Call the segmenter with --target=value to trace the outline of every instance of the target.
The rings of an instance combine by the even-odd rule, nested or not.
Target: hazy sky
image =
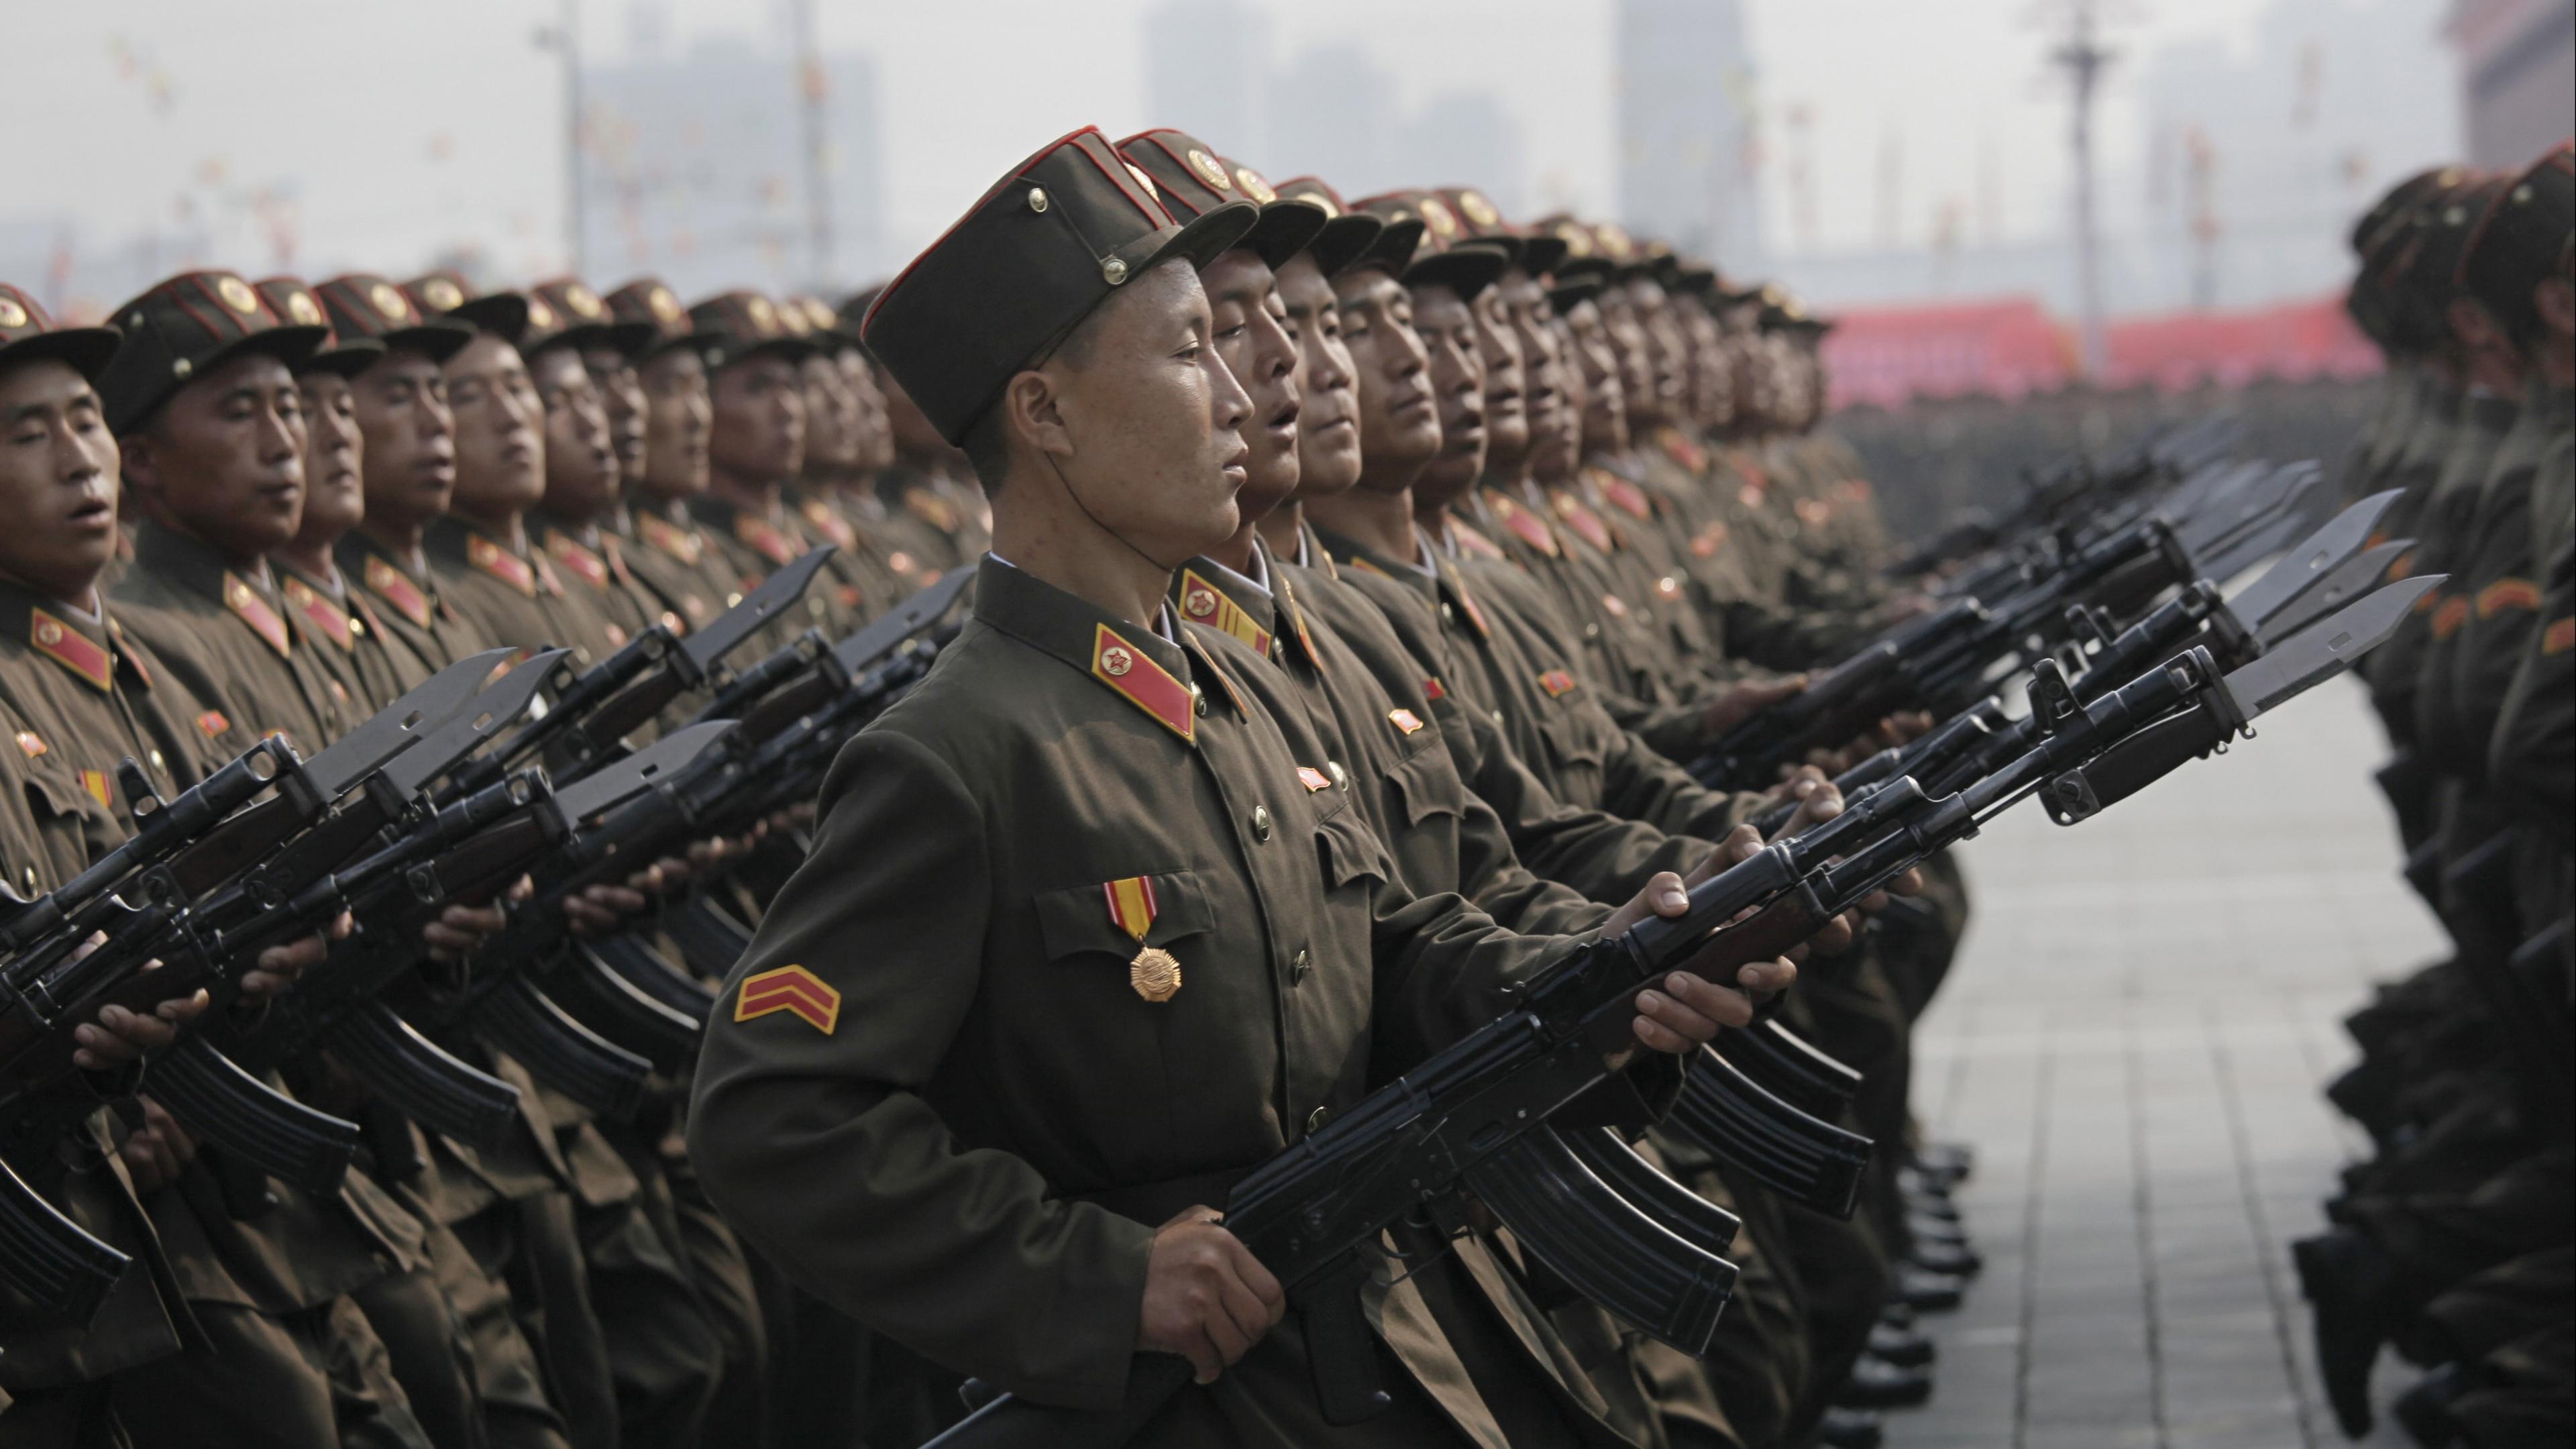
[[[0,125],[17,162],[0,190],[0,255],[22,259],[66,227],[81,249],[112,247],[154,230],[212,229],[215,260],[253,272],[359,266],[406,273],[453,244],[477,246],[506,274],[550,272],[563,264],[560,62],[535,39],[562,12],[555,0],[442,0],[437,6],[350,1],[0,0],[15,68],[0,92]],[[1803,105],[1811,118],[1817,240],[1826,248],[1868,246],[1878,228],[1876,175],[1888,136],[1900,138],[1904,237],[1919,242],[1935,197],[1991,197],[2005,234],[2046,233],[2061,224],[2065,172],[2064,104],[2046,69],[2033,0],[1746,0],[1774,192],[1768,231],[1778,246],[1798,241],[1780,183],[1789,149],[1788,108]],[[1115,135],[1146,125],[1139,30],[1156,0],[1093,0],[1080,6],[1017,0],[820,0],[826,48],[876,55],[886,130],[886,241],[906,253],[937,233],[1004,166],[1072,125],[1095,121]],[[1274,0],[1265,7],[1280,56],[1317,43],[1359,43],[1400,78],[1405,108],[1456,89],[1491,89],[1509,98],[1530,153],[1530,194],[1600,211],[1610,205],[1613,86],[1609,0]],[[2133,0],[2113,38],[2133,54],[2178,39],[2246,43],[2260,0]],[[771,45],[784,29],[780,0],[661,0],[673,48],[713,32]],[[585,50],[602,63],[624,54],[633,19],[625,0],[579,0]],[[2139,146],[2116,80],[2105,117],[2105,155]]]

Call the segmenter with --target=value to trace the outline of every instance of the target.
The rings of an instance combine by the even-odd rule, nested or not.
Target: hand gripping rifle
[[[1760,853],[1694,888],[1684,916],[1646,920],[1619,937],[1589,942],[1520,986],[1518,1008],[1427,1059],[1242,1178],[1227,1197],[1225,1224],[1304,1303],[1310,1320],[1347,1321],[1379,1233],[1407,1218],[1452,1230],[1467,1221],[1467,1198],[1480,1199],[1540,1261],[1613,1314],[1688,1352],[1703,1350],[1731,1276],[1707,1253],[1663,1226],[1573,1156],[1560,1129],[1585,1124],[1637,1050],[1629,1025],[1637,991],[1669,970],[1686,966],[1713,980],[1729,979],[1735,966],[1777,955],[1926,855],[1974,835],[1986,820],[2030,795],[2057,796],[2062,778],[2118,751],[2144,728],[2179,711],[2220,710],[2238,726],[2338,671],[2389,635],[2430,582],[2413,579],[2368,597],[2244,670],[2221,676],[2202,649],[2148,672],[2059,724],[2027,754],[1955,795],[1935,799],[1904,777],[1870,791],[1837,818]],[[1166,1356],[1140,1356],[1120,1409],[1104,1412],[1045,1407],[1004,1394],[934,1441],[942,1449],[1101,1449],[1128,1441],[1190,1377],[1187,1364]],[[1384,1403],[1364,1341],[1348,1331],[1308,1327],[1326,1418],[1345,1423]]]
[[[683,730],[557,790],[533,770],[482,793],[489,806],[460,805],[296,902],[298,910],[350,909],[359,927],[324,963],[229,1044],[244,1061],[274,1062],[326,1047],[400,1112],[423,1126],[470,1143],[488,1143],[510,1129],[515,1101],[458,1093],[446,1081],[411,1070],[415,1057],[454,1059],[392,1008],[430,1000],[420,975],[429,958],[419,931],[452,900],[488,898],[565,839],[577,823],[644,789],[661,770],[686,762],[716,732]],[[555,1012],[544,1029],[524,1033],[507,1048],[543,1080],[642,1084],[644,1064]]]

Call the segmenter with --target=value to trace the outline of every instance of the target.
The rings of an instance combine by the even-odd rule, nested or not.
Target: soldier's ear
[[[997,405],[1001,410],[1006,434],[1016,440],[1016,446],[1058,459],[1069,458],[1075,451],[1074,441],[1063,417],[1054,379],[1043,369],[1022,370],[1011,379]]]
[[[148,429],[138,429],[117,440],[121,480],[128,493],[137,496],[159,497],[160,485],[157,468],[157,451]]]

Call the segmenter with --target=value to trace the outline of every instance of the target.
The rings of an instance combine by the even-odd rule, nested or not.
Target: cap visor
[[[1280,201],[1261,205],[1258,218],[1238,245],[1253,250],[1274,270],[1315,244],[1329,222],[1320,209],[1309,203],[1294,201]]]
[[[1583,277],[1606,279],[1614,267],[1609,259],[1596,255],[1578,257],[1567,257],[1552,269],[1552,273],[1561,282]]]
[[[1338,274],[1360,259],[1377,240],[1384,228],[1383,220],[1364,213],[1350,213],[1329,218],[1309,250],[1319,271],[1329,278]]]
[[[378,335],[387,353],[408,351],[423,355],[435,363],[442,364],[470,343],[475,335],[475,328],[462,322],[433,321],[423,325],[392,329]]]
[[[1410,264],[1423,236],[1425,226],[1417,217],[1399,221],[1385,222],[1379,236],[1362,254],[1355,264],[1380,266],[1400,276]]]
[[[1597,297],[1603,289],[1604,281],[1598,273],[1559,277],[1548,291],[1549,301],[1558,314],[1563,315],[1579,304]]]
[[[1568,257],[1570,246],[1563,238],[1551,235],[1535,235],[1521,238],[1522,249],[1521,264],[1525,270],[1535,276],[1552,274],[1558,271]]]
[[[512,293],[499,293],[467,300],[444,314],[501,337],[516,346],[523,338],[528,328],[529,310],[525,297]]]
[[[1155,234],[1162,238],[1141,263],[1136,264],[1129,273],[1135,276],[1170,259],[1186,259],[1195,267],[1202,267],[1229,249],[1241,244],[1260,219],[1260,208],[1247,201],[1233,201],[1217,206],[1166,233]]]
[[[62,329],[35,334],[11,343],[0,344],[0,367],[40,360],[60,360],[71,366],[94,386],[120,345],[122,335],[110,328],[86,327]]]
[[[387,351],[385,344],[376,338],[363,338],[323,348],[315,352],[295,369],[299,374],[307,372],[327,372],[345,379],[354,379],[384,357]]]
[[[1446,252],[1418,257],[1400,276],[1407,287],[1434,285],[1449,287],[1463,300],[1471,300],[1499,279],[1509,263],[1501,252],[1484,247],[1481,243],[1470,243]]]

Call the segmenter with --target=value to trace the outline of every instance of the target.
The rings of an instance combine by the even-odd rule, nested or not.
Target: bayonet
[[[384,774],[399,796],[406,799],[449,770],[522,715],[568,650],[556,649],[533,656],[469,700],[427,738],[386,765]],[[478,655],[471,663],[491,657]]]
[[[2219,684],[2241,723],[2273,709],[2351,666],[2354,661],[2392,636],[2418,600],[2448,577],[2437,573],[2408,579],[2381,588],[2267,650],[2262,656],[2225,676]]]
[[[919,591],[892,610],[834,646],[832,653],[849,676],[855,677],[932,622],[943,616],[972,582],[976,571],[961,566]]]
[[[2261,632],[2266,640],[2285,638],[2389,580],[2389,571],[2416,543],[2412,537],[2383,541],[2348,559],[2287,604],[2262,626]]]
[[[2247,629],[2257,629],[2360,551],[2381,518],[2401,494],[2401,490],[2387,490],[2355,502],[2295,546],[2259,578],[2242,589],[2227,602],[2228,609]]]

